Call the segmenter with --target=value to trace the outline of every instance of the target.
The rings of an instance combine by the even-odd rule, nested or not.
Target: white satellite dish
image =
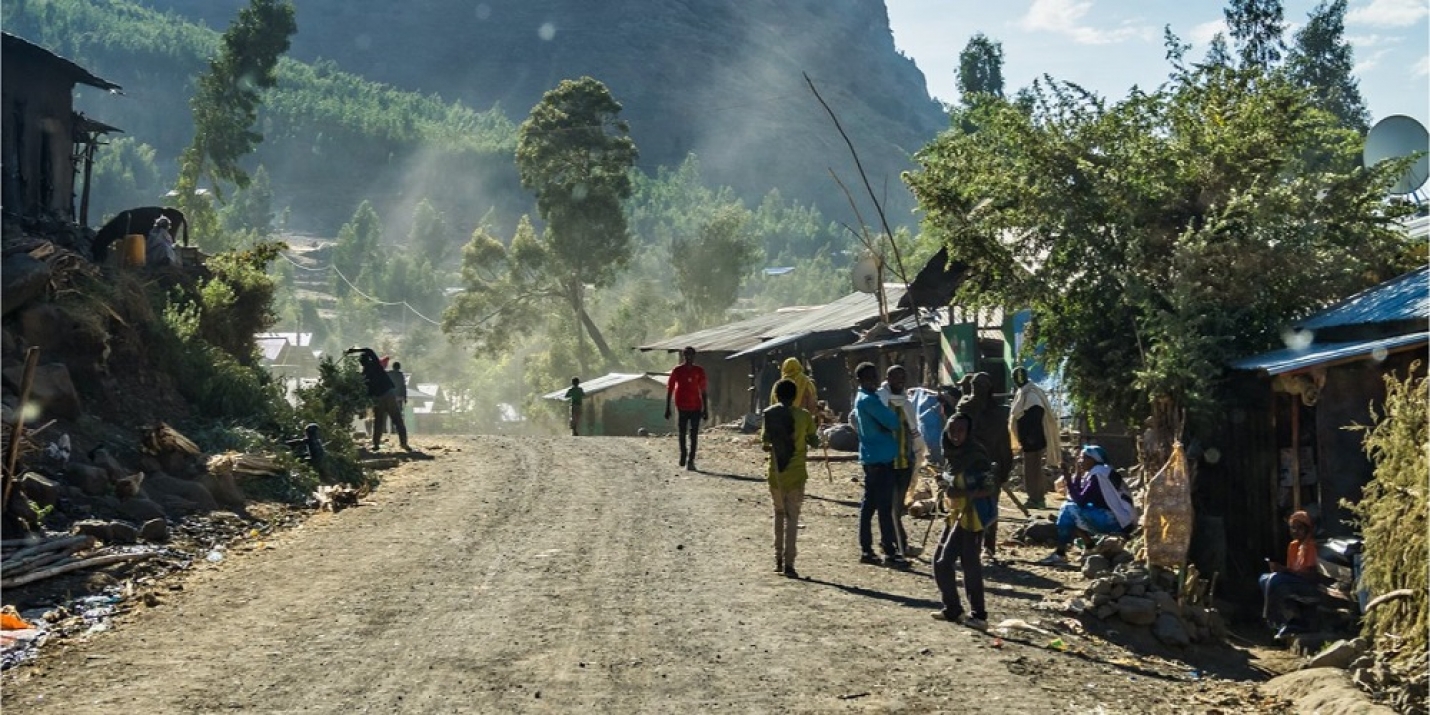
[[[855,290],[864,293],[874,294],[879,288],[879,267],[877,259],[873,256],[865,256],[852,266],[851,276],[852,284]]]
[[[1422,124],[1413,118],[1403,115],[1391,115],[1377,122],[1367,135],[1363,155],[1364,165],[1369,168],[1384,160],[1405,157],[1420,152],[1420,157],[1389,189],[1389,193],[1399,195],[1412,193],[1422,186],[1430,176],[1430,143],[1430,135]]]

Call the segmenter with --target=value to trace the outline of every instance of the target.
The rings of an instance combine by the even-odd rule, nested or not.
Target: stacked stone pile
[[[1137,560],[1121,538],[1109,537],[1098,543],[1084,560],[1083,573],[1091,582],[1073,608],[1105,620],[1115,617],[1127,625],[1150,629],[1153,636],[1166,645],[1180,647],[1226,637],[1226,628],[1220,614],[1214,609],[1179,601],[1176,574],[1158,569],[1153,571]]]

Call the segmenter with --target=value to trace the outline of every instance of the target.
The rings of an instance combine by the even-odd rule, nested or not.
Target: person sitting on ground
[[[151,267],[172,266],[180,265],[170,230],[171,223],[169,218],[160,215],[145,240],[146,265]]]
[[[818,446],[819,442],[813,418],[810,413],[794,404],[799,389],[792,380],[782,379],[775,384],[774,392],[778,401],[762,412],[761,442],[763,449],[769,453],[767,478],[774,506],[774,536],[775,570],[791,578],[799,577],[794,565],[800,512],[807,480],[806,456],[808,448]]]
[[[1313,535],[1314,530],[1312,520],[1306,511],[1296,511],[1289,516],[1288,525],[1292,539],[1288,546],[1285,564],[1268,561],[1269,572],[1259,577],[1259,584],[1264,597],[1263,617],[1269,626],[1277,632],[1277,638],[1299,631],[1304,625],[1293,618],[1288,618],[1285,612],[1287,598],[1298,595],[1309,596],[1318,594],[1317,583],[1319,579],[1317,547]]]
[[[1084,535],[1111,534],[1123,534],[1136,523],[1136,514],[1131,497],[1110,465],[1104,448],[1096,445],[1087,445],[1082,448],[1077,470],[1067,482],[1067,497],[1059,511],[1056,523],[1058,544],[1055,552],[1042,560],[1041,563],[1057,565],[1067,563],[1066,551],[1079,531]]]
[[[934,578],[939,589],[943,608],[931,615],[936,619],[959,623],[981,630],[987,628],[987,619],[981,561],[979,553],[984,531],[995,523],[998,515],[995,497],[997,490],[994,466],[985,448],[973,437],[972,419],[965,413],[956,413],[947,422],[941,438],[946,465],[941,482],[949,513],[933,559]],[[954,569],[955,562],[961,562],[965,588],[971,611],[966,620],[957,591],[957,581]]]

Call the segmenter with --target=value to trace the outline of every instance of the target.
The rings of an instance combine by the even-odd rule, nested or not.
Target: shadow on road
[[[854,595],[891,602],[907,607],[926,609],[934,609],[941,608],[942,604],[938,601],[926,598],[914,597],[828,581],[807,577],[803,581],[807,583],[831,587]]]

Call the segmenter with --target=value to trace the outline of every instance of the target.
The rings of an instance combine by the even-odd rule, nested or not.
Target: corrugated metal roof
[[[1424,349],[1430,342],[1430,332],[1420,332],[1410,334],[1378,339],[1349,342],[1313,344],[1305,348],[1278,350],[1232,362],[1232,368],[1243,370],[1259,370],[1273,376],[1317,366],[1368,357],[1381,360],[1386,355],[1417,348]]]
[[[757,353],[794,341],[805,335],[853,330],[880,318],[877,298],[872,294],[856,292],[822,306],[782,310],[761,316],[664,340],[636,348],[643,351],[656,350],[678,351],[686,346],[693,346],[700,352]],[[886,284],[884,292],[887,304],[893,312],[906,291],[902,284]]]
[[[1430,265],[1365,290],[1294,324],[1297,329],[1316,330],[1334,327],[1430,319]]]
[[[0,41],[6,53],[14,52],[21,55],[25,55],[50,63],[70,81],[83,84],[110,91],[122,89],[119,85],[99,77],[74,62],[30,41],[5,31]]]
[[[594,394],[618,385],[638,380],[649,380],[664,388],[667,383],[667,376],[647,373],[612,373],[586,381],[582,381],[581,386],[587,396]],[[544,394],[541,398],[549,400],[564,400],[569,385],[559,390]]]

